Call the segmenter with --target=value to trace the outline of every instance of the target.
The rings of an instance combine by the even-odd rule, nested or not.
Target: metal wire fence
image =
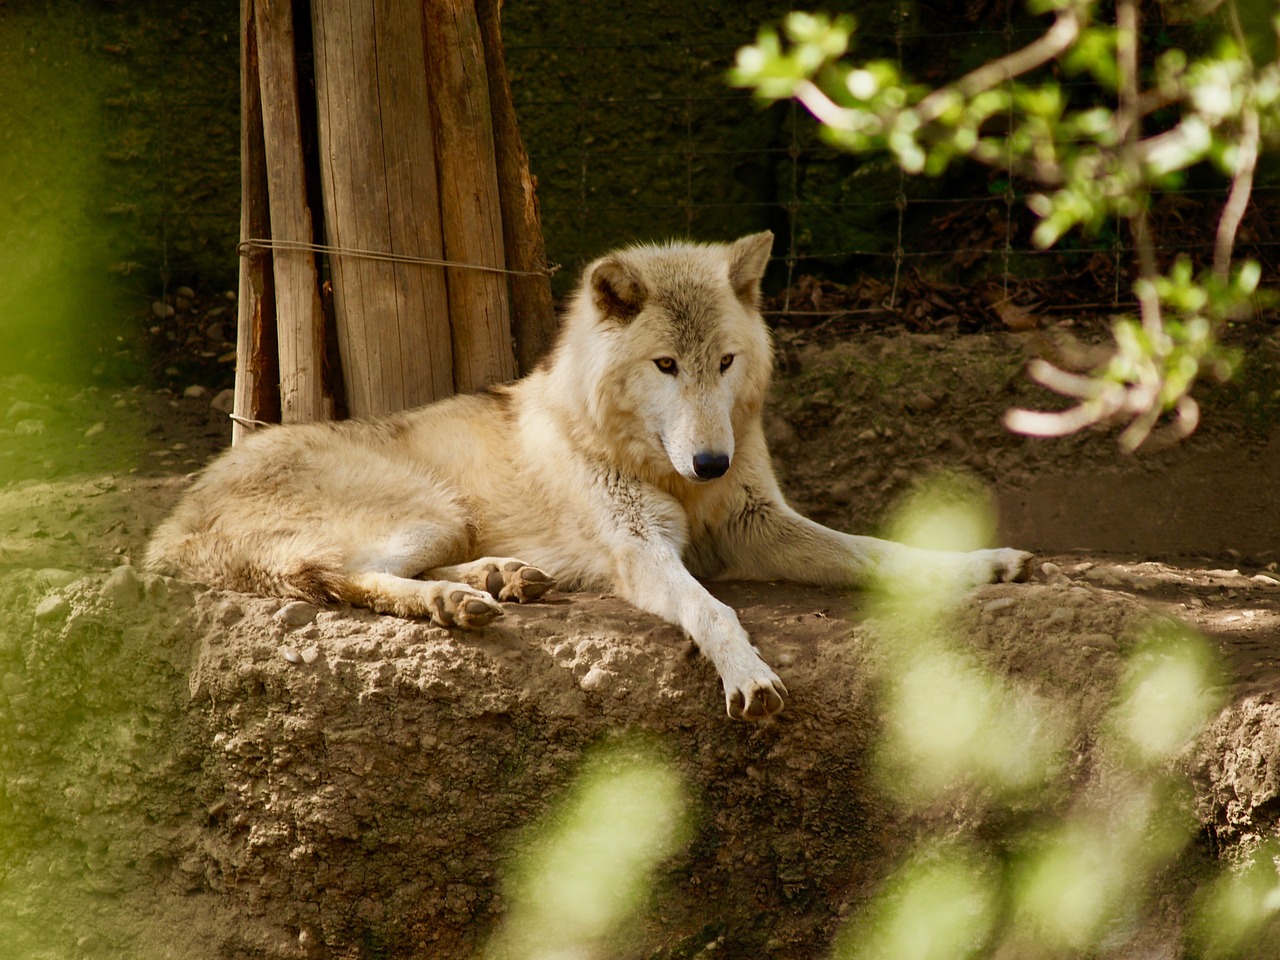
[[[778,237],[767,289],[781,293],[780,309],[801,310],[787,294],[809,273],[846,282],[866,275],[888,284],[887,303],[898,305],[905,280],[920,273],[948,283],[996,285],[1002,293],[1032,278],[1073,277],[1082,299],[1112,307],[1128,300],[1133,250],[1124,229],[1113,223],[1093,238],[1071,234],[1050,252],[1033,247],[1025,184],[981,170],[961,167],[938,179],[906,177],[884,157],[853,157],[827,145],[807,112],[789,103],[763,109],[726,79],[736,53],[764,24],[776,24],[795,4],[773,0],[693,4],[667,0],[624,0],[608,5],[543,2],[508,3],[503,11],[508,63],[522,131],[538,186],[549,258],[563,266],[554,283],[563,295],[584,263],[622,242],[679,236],[718,240],[769,227]],[[238,220],[236,2],[202,0],[148,10],[112,6],[84,19],[75,40],[100,66],[106,173],[101,188],[101,215],[116,226],[120,252],[110,266],[140,298],[182,283],[227,290],[234,285]],[[846,7],[859,18],[857,56],[892,59],[924,83],[939,84],[1025,43],[1041,29],[1016,0],[978,0],[924,7],[910,0]],[[1209,255],[1225,182],[1199,171],[1157,201],[1155,220],[1162,255]],[[1280,178],[1264,165],[1255,188],[1254,208],[1241,233],[1243,248],[1264,261],[1264,278],[1274,281]],[[1215,36],[1209,22],[1153,23],[1147,46],[1202,48]],[[1059,77],[1069,97],[1085,99],[1097,93],[1083,79]],[[37,56],[54,56],[52,45],[31,44]]]
[[[621,241],[677,236],[713,239],[770,227],[778,237],[769,287],[782,291],[782,310],[793,308],[788,292],[808,273],[844,280],[870,275],[889,284],[888,304],[896,305],[905,275],[925,273],[946,282],[995,284],[1008,296],[1011,284],[1052,277],[1073,279],[1081,302],[1104,308],[1128,303],[1134,249],[1122,225],[1112,222],[1094,236],[1069,235],[1047,252],[1030,243],[1034,218],[1025,208],[1028,186],[984,170],[958,169],[939,179],[906,177],[885,158],[850,156],[823,143],[814,120],[792,103],[763,109],[726,80],[738,47],[752,41],[760,24],[776,24],[792,4],[754,3],[715,13],[689,5],[666,17],[652,15],[652,6],[634,0],[566,23],[545,17],[543,9],[508,5],[505,24],[514,94],[540,195],[549,258],[573,269]],[[943,15],[900,1],[848,10],[862,22],[856,48],[858,57],[892,59],[924,83],[941,84],[1036,37],[1041,25],[1004,0],[960,6]],[[1212,252],[1214,222],[1226,191],[1225,179],[1197,170],[1180,187],[1156,198],[1153,214],[1161,257],[1184,253],[1204,261]],[[1273,175],[1264,170],[1241,241],[1273,281],[1277,235],[1270,226],[1278,195]],[[1149,23],[1148,47],[1201,49],[1216,36],[1211,22]],[[1058,74],[1064,92],[1077,103],[1102,94],[1086,80]],[[577,270],[566,268],[559,283],[563,293]]]

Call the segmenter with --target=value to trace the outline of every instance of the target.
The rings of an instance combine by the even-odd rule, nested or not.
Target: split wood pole
[[[426,22],[425,47],[439,178],[444,247],[447,259],[462,264],[505,268],[506,259],[503,241],[493,131],[485,56],[473,0],[423,0]],[[454,364],[454,388],[465,393],[493,383],[514,379],[516,374],[506,277],[501,274],[462,267],[450,267],[447,272]]]
[[[270,250],[249,250],[242,255],[239,277],[235,396],[232,442],[237,444],[247,432],[243,420],[270,422],[279,420],[278,365],[272,255]],[[267,177],[253,0],[241,0],[241,240],[270,236]]]
[[[291,0],[247,0],[254,9],[272,242],[315,244],[310,208],[307,203]],[[323,315],[314,253],[310,250],[275,247],[273,261],[279,358],[280,409],[282,422],[308,422],[332,417],[331,403],[326,400],[323,377]]]
[[[440,223],[436,152],[430,128],[426,64],[423,45],[424,11],[421,1],[312,0],[321,179],[328,244],[335,248],[441,260],[446,254]],[[443,267],[368,258],[338,252],[330,256],[336,326],[349,414],[358,416],[375,415],[414,407],[452,394],[456,388],[449,316],[450,304]]]
[[[515,108],[505,64],[500,21],[502,0],[475,0],[486,62],[507,268],[514,271],[510,279],[511,309],[511,331],[514,338],[516,356],[521,374],[531,371],[553,342],[557,325],[549,276],[545,272],[547,265],[535,184],[529,169],[527,154],[517,125]]]

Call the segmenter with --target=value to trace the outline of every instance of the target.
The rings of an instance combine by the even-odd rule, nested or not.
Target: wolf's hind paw
[[[435,625],[447,627],[457,627],[470,630],[480,629],[503,615],[502,608],[484,593],[461,584],[448,584],[431,599],[431,620]]]
[[[502,601],[528,602],[537,600],[556,585],[556,581],[543,571],[519,559],[508,557],[485,557],[453,566],[440,567],[429,572],[429,578],[464,584]]]
[[[549,590],[555,586],[556,581],[538,568],[524,563],[518,559],[493,560],[485,574],[485,588],[492,595],[502,601],[528,602],[539,599]]]

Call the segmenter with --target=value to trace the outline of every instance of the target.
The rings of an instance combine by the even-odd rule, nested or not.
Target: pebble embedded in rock
[[[282,657],[291,664],[299,664],[303,662],[303,657],[295,648],[286,645],[280,647],[279,651]]]
[[[104,581],[103,588],[103,596],[114,606],[122,608],[136,605],[143,597],[143,586],[132,566],[123,565],[113,570]]]
[[[290,601],[273,614],[274,618],[291,627],[303,626],[314,621],[319,611],[315,605],[304,601]]]
[[[589,691],[598,690],[607,683],[611,676],[609,672],[598,665],[591,668],[579,681],[581,688]]]
[[[38,418],[50,412],[49,408],[44,405],[23,400],[18,400],[11,404],[6,413],[6,420],[20,420]]]
[[[44,433],[45,429],[45,421],[37,419],[25,419],[20,421],[16,424],[14,429],[16,434],[20,436],[32,436]]]
[[[183,396],[186,398],[193,398],[197,399],[208,395],[208,389],[198,384],[193,384],[184,389]]]
[[[48,595],[40,601],[35,608],[34,615],[35,619],[40,622],[48,622],[65,618],[70,613],[71,605],[67,599],[59,595]]]
[[[218,623],[223,626],[230,626],[242,619],[244,616],[244,611],[238,604],[228,598],[219,603],[215,616]]]
[[[49,586],[55,588],[64,587],[77,579],[78,574],[59,568],[44,568],[37,571],[37,576]]]
[[[85,439],[89,439],[102,433],[105,432],[106,426],[105,422],[99,421],[88,427],[83,435]]]
[[[984,613],[993,614],[1007,610],[1011,608],[1015,605],[1016,601],[1013,597],[1001,597],[990,601],[983,606]]]
[[[904,407],[911,413],[922,413],[934,410],[938,405],[938,401],[933,397],[922,392],[907,399],[904,403]]]

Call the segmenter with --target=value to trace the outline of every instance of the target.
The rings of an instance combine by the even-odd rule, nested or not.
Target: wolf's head
[[[673,243],[630,247],[595,260],[585,271],[552,362],[561,384],[575,394],[592,424],[593,442],[607,446],[609,456],[656,475],[674,471],[691,482],[713,481],[731,470],[736,438],[761,411],[773,361],[769,333],[759,313],[760,282],[769,258],[773,235],[764,231],[728,244]]]

